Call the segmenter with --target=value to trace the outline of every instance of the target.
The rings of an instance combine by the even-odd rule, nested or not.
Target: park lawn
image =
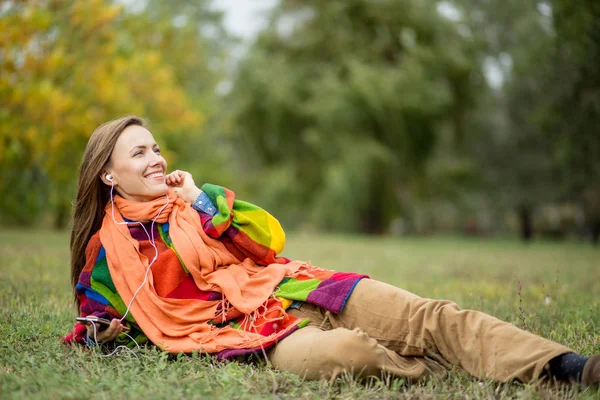
[[[75,313],[71,305],[68,236],[66,232],[0,230],[0,398],[80,398],[85,397],[111,399],[130,398],[344,398],[557,398],[567,397],[600,398],[600,392],[585,388],[495,383],[474,379],[455,369],[443,378],[434,378],[418,383],[410,383],[400,379],[362,383],[346,378],[332,383],[306,382],[295,376],[271,370],[263,364],[217,363],[196,354],[172,356],[151,348],[140,351],[136,358],[128,354],[106,358],[78,347],[61,345],[60,338],[71,329]],[[359,237],[361,236],[305,235],[290,235],[284,256],[307,260],[325,268],[364,273],[427,297],[452,299],[465,308],[479,309],[533,332],[560,342],[586,355],[600,353],[600,249],[583,243],[534,243],[527,246],[512,240],[492,239]]]

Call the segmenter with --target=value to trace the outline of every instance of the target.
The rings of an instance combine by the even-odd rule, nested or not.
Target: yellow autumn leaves
[[[153,127],[158,127],[158,136],[180,132],[199,132],[203,122],[203,114],[192,106],[191,95],[177,78],[173,60],[166,62],[161,49],[148,46],[148,37],[159,34],[150,23],[145,23],[143,14],[136,15],[107,0],[50,0],[5,3],[0,11],[0,149],[0,171],[5,179],[0,184],[0,195],[12,190],[21,173],[24,179],[33,175],[50,182],[46,207],[63,205],[68,209],[76,179],[76,171],[87,139],[96,127],[107,120],[126,114],[138,114],[151,120]],[[3,213],[7,213],[6,204],[0,205]]]

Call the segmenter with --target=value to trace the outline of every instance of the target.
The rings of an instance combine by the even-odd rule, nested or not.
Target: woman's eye
[[[155,153],[160,154],[161,152],[159,148],[155,148],[157,149],[154,149]]]
[[[138,151],[134,153],[134,156],[137,156],[143,154],[143,152],[142,151]]]

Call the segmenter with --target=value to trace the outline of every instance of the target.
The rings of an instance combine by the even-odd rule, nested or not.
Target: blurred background
[[[513,236],[527,240],[541,238],[598,241],[600,230],[600,6],[599,0],[558,0],[221,0],[34,0],[0,2],[0,226],[68,228],[77,182],[77,171],[87,139],[99,124],[127,113],[146,117],[172,169],[190,170],[197,183],[218,183],[272,212],[288,230],[347,232],[367,234]]]

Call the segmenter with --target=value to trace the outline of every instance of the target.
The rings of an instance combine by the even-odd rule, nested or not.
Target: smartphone
[[[107,319],[95,317],[76,317],[77,322],[90,322],[99,324],[100,326],[99,330],[101,331],[105,329],[110,325],[111,321]],[[129,331],[129,327],[125,326],[123,326],[123,330],[125,331]]]

